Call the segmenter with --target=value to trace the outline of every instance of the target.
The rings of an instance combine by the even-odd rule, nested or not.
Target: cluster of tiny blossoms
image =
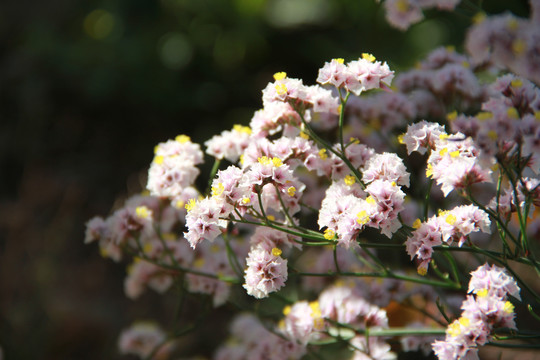
[[[537,59],[505,58],[506,46],[516,55],[534,53],[536,32],[526,33],[538,15],[535,4],[531,21],[519,20],[507,15],[477,23],[468,36],[469,57],[448,48],[435,49],[416,69],[395,76],[387,64],[366,53],[356,60],[333,59],[321,66],[314,86],[279,71],[262,91],[262,109],[255,111],[248,126],[237,125],[205,141],[206,153],[217,163],[206,193],[194,187],[204,155],[200,147],[184,135],[157,145],[146,183],[151,196],[136,196],[106,219],[96,217],[87,223],[86,242],[98,241],[102,254],[116,261],[132,254],[124,289],[130,298],[140,297],[148,287],[163,294],[181,275],[185,292],[209,294],[215,307],[228,302],[233,284],[243,284],[240,289],[256,300],[272,296],[286,302],[282,316],[269,316],[276,325],[241,312],[231,325],[231,341],[217,350],[215,359],[298,359],[314,346],[335,340],[345,345],[352,359],[396,360],[398,351],[418,350],[444,332],[444,327],[423,337],[403,336],[401,344],[387,342],[391,321],[423,330],[459,314],[459,301],[452,311],[452,297],[441,307],[434,289],[422,283],[460,291],[463,272],[453,250],[468,250],[479,253],[473,233],[491,234],[493,223],[512,247],[505,244],[503,263],[514,254],[523,263],[536,264],[527,242],[526,221],[540,223],[534,215],[540,204],[540,121],[540,94],[533,75]],[[433,349],[440,360],[475,357],[478,347],[494,340],[494,332],[501,328],[515,329],[514,306],[507,300],[508,294],[519,300],[519,287],[503,268],[485,264],[473,272],[460,317],[446,329],[446,339],[433,342]],[[145,358],[172,350],[161,346],[169,341],[159,329],[142,326],[124,333],[120,342],[121,351]],[[459,1],[388,0],[383,3],[392,22],[403,29],[422,18],[422,8],[453,9]],[[408,254],[419,274],[394,269],[377,248]],[[505,74],[489,85],[478,80],[478,71],[496,71],[497,66],[513,69],[524,77]],[[426,306],[421,311],[434,321],[411,319],[390,309],[413,309],[420,293]],[[386,277],[381,281],[334,282],[339,276]],[[510,43],[497,41],[504,24],[509,30]],[[436,252],[443,250],[452,260],[440,262]],[[519,218],[519,236],[509,233]],[[475,42],[483,42],[480,53],[474,53]],[[497,250],[488,250],[491,257],[497,257]],[[451,205],[460,195],[463,201]]]
[[[516,329],[514,318],[514,305],[507,300],[508,294],[520,300],[519,292],[520,290],[515,280],[502,268],[486,263],[471,273],[472,277],[469,284],[468,295],[461,307],[463,311],[460,317],[449,325],[446,334],[446,339],[442,341],[436,341],[433,345],[433,349],[440,360],[477,359],[477,347],[485,344],[491,340],[493,332],[499,328]]]
[[[413,225],[415,229],[410,237],[406,240],[406,249],[412,260],[416,257],[419,261],[418,268],[419,273],[425,275],[432,258],[434,247],[444,244],[451,245],[454,241],[461,247],[467,239],[468,235],[474,232],[481,231],[486,233],[490,233],[490,221],[487,213],[479,209],[473,205],[466,205],[462,206],[458,206],[451,210],[447,211],[443,211],[422,223],[419,218]]]
[[[413,24],[420,22],[424,17],[422,10],[433,8],[449,11],[454,9],[459,4],[461,0],[387,0],[383,2],[386,13],[386,19],[391,25],[401,30],[406,30]]]
[[[157,324],[150,322],[140,322],[134,324],[127,329],[123,330],[119,338],[119,342],[118,346],[121,353],[134,355],[143,358],[148,358],[151,356],[155,359],[160,359],[167,358],[173,349],[175,343],[167,342],[167,337],[165,333]]]
[[[536,83],[540,83],[540,60],[538,56],[540,33],[540,0],[530,0],[531,14],[529,19],[521,18],[507,12],[499,15],[487,17],[484,13],[480,13],[475,17],[476,23],[469,31],[465,41],[465,46],[475,64],[492,64],[500,68],[507,69]]]

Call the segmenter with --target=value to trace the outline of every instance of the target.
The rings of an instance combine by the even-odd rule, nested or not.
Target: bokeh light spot
[[[244,59],[245,51],[245,45],[243,41],[234,34],[228,33],[230,34],[224,34],[217,38],[215,43],[214,50],[214,59],[217,64],[222,67],[227,68],[233,67],[235,66]]]
[[[237,9],[241,14],[246,15],[255,15],[260,13],[263,11],[266,1],[264,0],[235,0],[235,4]]]
[[[326,22],[332,15],[332,8],[327,0],[275,0],[268,3],[266,15],[268,21],[273,25],[277,27],[292,27],[305,24],[318,24]]]
[[[412,27],[409,31],[410,41],[415,50],[420,53],[426,53],[432,49],[445,44],[448,40],[449,36],[447,27],[439,21],[433,20],[427,20]]]
[[[164,66],[173,70],[178,70],[189,64],[193,56],[193,48],[188,39],[184,34],[176,32],[172,32],[163,36],[159,41],[158,48],[160,58]]]
[[[107,38],[112,32],[114,30],[116,21],[114,16],[109,12],[105,10],[101,9],[96,9],[87,15],[84,20],[84,29],[87,34],[88,35],[93,38],[99,40]]]

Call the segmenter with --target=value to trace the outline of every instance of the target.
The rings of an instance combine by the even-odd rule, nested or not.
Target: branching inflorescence
[[[396,359],[399,351],[433,351],[441,359],[474,359],[483,345],[539,348],[539,285],[540,261],[535,258],[540,236],[540,179],[540,94],[536,58],[521,61],[504,58],[502,43],[495,35],[503,26],[513,31],[509,50],[519,56],[531,50],[530,38],[538,32],[535,1],[532,20],[518,19],[510,15],[479,21],[469,33],[467,41],[471,57],[443,48],[434,50],[416,69],[396,76],[387,64],[366,53],[356,60],[331,59],[319,71],[316,85],[308,85],[280,71],[262,92],[263,109],[256,111],[248,127],[239,125],[206,141],[206,154],[216,160],[206,193],[194,187],[204,155],[200,147],[184,134],[156,146],[148,177],[148,195],[136,195],[107,219],[96,217],[87,223],[86,242],[98,241],[103,256],[119,261],[127,256],[133,259],[125,283],[126,295],[137,299],[148,287],[162,294],[177,284],[181,291],[209,295],[215,308],[227,303],[234,286],[256,299],[275,297],[282,301],[281,315],[265,319],[249,306],[238,312],[230,328],[232,340],[215,351],[215,359],[274,359],[324,357],[324,347],[341,346],[343,356],[358,359]],[[147,358],[168,355],[181,331],[167,334],[152,324],[138,324],[121,335],[120,350]],[[402,28],[419,19],[418,1],[385,1],[389,17]],[[480,81],[478,75],[485,71],[501,73],[491,84]],[[455,0],[431,4],[449,9],[455,6]]]

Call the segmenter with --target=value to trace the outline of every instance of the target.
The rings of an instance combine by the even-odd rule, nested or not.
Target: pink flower
[[[473,184],[484,182],[491,182],[491,170],[484,165],[480,156],[480,151],[475,147],[471,138],[467,138],[463,140],[459,140],[460,133],[440,140],[437,144],[435,151],[432,151],[428,161],[428,167],[426,174],[436,180],[437,184],[441,185],[441,189],[446,197],[453,189],[464,189]],[[452,168],[452,172],[447,170]]]
[[[246,313],[242,313],[233,320],[231,327],[231,337],[227,344],[219,348],[213,358],[217,360],[240,360],[263,359],[271,360],[294,359],[299,359],[306,353],[306,346],[286,339],[279,336],[265,328],[255,316]]]
[[[392,85],[390,84],[394,76],[394,72],[390,70],[386,62],[382,63],[378,61],[375,61],[373,56],[369,54],[365,54],[365,56],[356,61],[352,61],[347,65],[348,71],[353,75],[347,80],[346,89],[358,96],[364,91],[372,89],[381,88]]]
[[[275,248],[268,251],[261,243],[251,249],[246,260],[247,266],[245,273],[245,283],[243,286],[247,291],[248,294],[260,299],[268,296],[272,292],[276,291],[283,287],[287,278],[287,260],[280,257],[281,250]]]
[[[231,207],[221,203],[213,197],[211,198],[206,198],[199,201],[192,200],[185,206],[188,208],[188,212],[186,216],[186,225],[189,230],[183,234],[189,242],[194,250],[198,243],[204,239],[212,241],[219,235],[221,234],[221,228],[226,228],[228,221],[223,219],[230,213]]]
[[[348,284],[346,285],[335,285],[328,288],[319,295],[318,301],[322,317],[326,318],[353,326],[359,326],[362,328],[388,328],[388,321],[386,312],[378,307],[366,301],[361,295],[359,289],[354,287],[354,284]]]
[[[399,185],[409,186],[409,179],[410,175],[407,171],[403,162],[396,154],[390,153],[385,153],[381,154],[374,154],[367,162],[363,171],[363,181],[367,183],[374,182],[372,181],[379,179],[394,182]]]
[[[240,156],[250,143],[251,139],[251,128],[239,125],[235,125],[231,131],[223,131],[221,135],[217,135],[205,142],[205,146],[207,146],[207,154],[211,155],[218,159],[222,159],[224,158],[234,163],[238,160]]]
[[[161,267],[145,261],[135,261],[128,269],[128,275],[124,282],[124,289],[127,297],[134,299],[138,298],[145,290],[147,286],[151,288],[159,293],[163,293],[170,288],[173,283],[173,279],[170,274],[165,271]]]
[[[480,291],[487,290],[489,295],[495,296],[504,299],[508,294],[520,300],[519,290],[520,291],[514,278],[510,276],[505,269],[497,266],[486,263],[472,272],[468,290],[469,293],[477,293]]]
[[[211,274],[218,274],[222,276],[228,276],[233,277],[235,274],[229,263],[226,250],[223,239],[220,238],[221,241],[217,241],[213,243],[207,242],[200,244],[194,252],[194,259],[190,267],[195,270]],[[208,294],[212,296],[214,308],[226,303],[230,293],[230,287],[226,282],[212,278],[189,273],[186,274],[188,289],[191,292]],[[245,257],[245,254],[237,254],[239,258]]]
[[[397,354],[391,351],[390,345],[384,341],[381,337],[371,336],[368,339],[364,336],[357,336],[350,340],[350,343],[353,347],[353,356],[351,360],[397,360]]]
[[[435,149],[437,143],[440,139],[441,135],[445,136],[446,133],[441,125],[436,123],[430,123],[423,120],[419,122],[408,126],[407,131],[400,140],[400,142],[406,145],[408,154],[411,154],[414,150],[424,155],[428,149]]]
[[[468,295],[461,307],[463,311],[459,319],[452,322],[447,328],[445,340],[433,342],[433,350],[440,360],[477,359],[477,346],[485,344],[491,340],[493,331],[499,328],[505,328],[516,329],[514,318],[514,305],[505,299],[508,293],[519,298],[519,289],[514,279],[507,275],[504,269],[496,266],[491,267],[486,263],[471,273],[472,277],[469,286],[469,292],[474,292],[476,296]]]
[[[386,180],[375,180],[366,187],[366,192],[370,195],[368,202],[374,202],[377,208],[373,212],[367,225],[368,226],[381,229],[381,233],[391,238],[392,234],[400,228],[401,228],[401,224],[398,218],[398,213],[404,209],[403,205],[405,194],[396,184]]]
[[[347,72],[347,67],[344,63],[343,59],[333,59],[329,62],[326,62],[322,68],[319,71],[317,79],[317,82],[323,85],[330,84],[337,88],[343,87],[346,80],[349,75]]]
[[[287,306],[284,310],[285,317],[282,331],[285,336],[293,341],[306,345],[309,341],[317,339],[318,335],[317,331],[322,331],[325,326],[324,320],[322,317],[318,302],[309,303],[306,301],[300,301],[291,306]]]
[[[169,355],[172,350],[172,343],[165,344],[166,339],[167,340],[165,332],[156,324],[147,322],[134,323],[130,328],[123,330],[120,336],[118,344],[119,349],[122,354],[131,354],[137,356],[141,359],[148,359],[151,354],[153,354],[152,359],[160,359]]]
[[[196,165],[203,162],[203,155],[199,145],[191,142],[187,136],[180,135],[174,140],[170,140],[164,143],[160,143],[155,149],[155,155],[149,170],[147,188],[153,196],[174,198],[181,196],[184,189],[192,185],[200,172]]]
[[[390,24],[397,28],[401,30],[405,30],[409,28],[409,26],[422,20],[424,16],[423,16],[418,0],[388,0],[384,2],[384,6],[386,11],[386,18]]]

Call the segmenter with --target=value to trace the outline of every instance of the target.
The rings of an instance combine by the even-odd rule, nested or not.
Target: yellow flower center
[[[507,109],[507,114],[509,118],[513,119],[517,119],[519,118],[519,114],[516,108],[512,107],[511,107]]]
[[[281,83],[282,84],[276,84],[275,87],[276,93],[281,96],[287,94],[288,90],[287,86],[285,84]]]
[[[164,156],[160,155],[158,155],[154,157],[154,163],[158,164],[156,165],[161,165],[164,161]]]
[[[506,301],[503,307],[503,309],[506,313],[510,314],[514,312],[515,307],[514,306],[511,302],[507,301]]]
[[[479,297],[486,297],[488,294],[488,290],[486,289],[481,289],[477,291],[476,294]]]
[[[368,214],[364,209],[357,214],[357,221],[359,224],[364,225],[370,220]]]
[[[287,194],[292,197],[295,195],[296,189],[294,186],[290,186],[287,190]]]
[[[212,196],[215,197],[219,196],[223,193],[224,189],[224,187],[222,183],[218,183],[216,186],[212,186],[211,190],[212,192]]]
[[[348,175],[344,178],[344,180],[345,184],[349,186],[353,185],[356,181],[356,178],[354,176]]]
[[[367,53],[363,53],[362,56],[363,59],[366,60],[370,62],[374,62],[376,60],[375,56],[371,55],[373,54]]]
[[[140,206],[135,209],[135,210],[137,217],[144,219],[150,218],[152,213],[151,211],[148,207],[144,206]]]
[[[180,143],[184,143],[189,142],[191,141],[190,137],[186,135],[179,135],[177,136],[176,136],[175,140]]]
[[[518,79],[513,79],[511,82],[511,86],[517,88],[523,86],[523,84],[522,80]]]
[[[237,124],[236,123],[233,127],[233,130],[242,133],[251,134],[252,132],[251,128],[248,126],[244,126]]]
[[[331,229],[327,228],[324,232],[324,238],[328,240],[332,240],[334,238],[335,234],[335,232]]]
[[[454,225],[457,219],[455,215],[451,214],[450,214],[446,216],[445,220],[448,224],[453,225]]]
[[[196,205],[196,200],[194,199],[190,199],[186,205],[185,206],[185,207],[187,211],[191,211]]]
[[[276,81],[282,80],[287,76],[286,72],[278,72],[273,75],[273,76]]]
[[[492,118],[493,118],[493,113],[489,112],[479,112],[476,116],[476,117],[479,121],[483,121],[488,120]]]

